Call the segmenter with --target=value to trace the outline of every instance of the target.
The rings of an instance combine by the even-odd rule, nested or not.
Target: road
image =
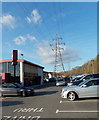
[[[35,90],[35,94],[34,96],[26,97],[4,97],[2,100],[2,106],[1,104],[2,110],[2,116],[3,120],[11,120],[12,118],[16,120],[16,119],[21,120],[37,120],[40,118],[92,118],[97,118],[97,100],[96,98],[92,99],[80,99],[76,101],[70,101],[61,99],[60,95],[61,89],[63,87],[58,87],[51,85],[47,87],[41,88]]]

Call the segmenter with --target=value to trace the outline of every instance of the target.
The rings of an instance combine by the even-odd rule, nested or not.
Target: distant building
[[[12,59],[8,59],[6,60],[0,60],[0,74],[2,82],[18,82],[22,84],[27,86],[32,85],[44,84],[43,83],[43,71],[44,67],[38,65],[28,61],[22,59],[18,59],[17,61],[16,70],[16,76],[14,79],[14,66],[12,64]]]

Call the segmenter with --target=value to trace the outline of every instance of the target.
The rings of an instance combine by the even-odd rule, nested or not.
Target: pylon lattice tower
[[[60,72],[65,72],[65,70],[62,57],[62,51],[64,50],[63,45],[65,45],[65,43],[62,43],[62,37],[58,37],[58,35],[55,35],[57,36],[53,39],[54,43],[49,45],[53,47],[52,51],[53,49],[55,56],[54,72],[54,75],[57,79],[58,76],[56,75]]]

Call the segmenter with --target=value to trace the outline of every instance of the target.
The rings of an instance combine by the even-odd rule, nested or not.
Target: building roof
[[[39,67],[44,69],[45,68],[41,66],[28,61],[23,59],[18,59],[17,62],[21,62],[32,65],[33,66]],[[12,59],[3,59],[5,60],[0,60],[0,63],[8,62],[12,62]]]

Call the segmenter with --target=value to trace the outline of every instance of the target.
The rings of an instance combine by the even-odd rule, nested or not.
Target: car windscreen
[[[20,88],[24,86],[22,85],[17,83],[13,84]]]

